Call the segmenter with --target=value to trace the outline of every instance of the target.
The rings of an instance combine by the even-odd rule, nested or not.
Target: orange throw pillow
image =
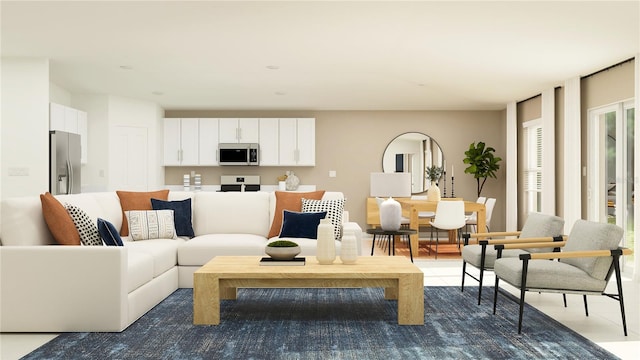
[[[280,234],[283,217],[283,211],[285,210],[297,212],[301,212],[302,204],[301,198],[317,200],[321,200],[325,192],[323,189],[319,191],[309,192],[293,192],[275,191],[276,205],[273,221],[267,238],[271,238]]]
[[[169,189],[161,190],[150,192],[140,192],[116,191],[119,198],[122,210],[122,226],[120,232],[120,236],[128,236],[129,232],[128,224],[125,211],[134,210],[152,210],[151,198],[163,200],[168,200]]]
[[[50,193],[46,192],[45,194],[40,194],[43,216],[50,231],[57,243],[61,245],[80,245],[80,237],[77,229],[71,217],[63,205]]]

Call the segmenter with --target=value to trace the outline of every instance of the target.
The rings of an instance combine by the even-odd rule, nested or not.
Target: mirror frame
[[[384,173],[403,172],[412,172],[412,194],[418,194],[426,192],[431,185],[426,177],[426,168],[433,165],[444,166],[445,162],[444,154],[441,145],[430,136],[420,132],[405,132],[393,138],[387,145],[383,153],[382,160],[382,169]],[[416,153],[423,154],[425,142],[431,145],[431,159],[421,156],[415,157]],[[420,165],[421,174],[417,175],[415,171],[410,171]],[[417,147],[409,143],[405,144],[402,143],[411,141],[417,141]],[[408,145],[403,147],[408,150],[402,150],[403,145]],[[400,151],[407,151],[406,153],[398,152]],[[394,150],[395,147],[399,148]],[[409,148],[414,147],[414,149]]]

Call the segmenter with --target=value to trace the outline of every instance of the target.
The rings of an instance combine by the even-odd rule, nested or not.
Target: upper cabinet
[[[77,134],[81,135],[81,164],[87,164],[88,158],[88,117],[86,112],[55,103],[50,103],[50,111],[49,115],[50,119],[50,130],[54,130]]]
[[[219,143],[259,143],[259,119],[255,118],[221,118],[219,121]]]
[[[279,161],[279,165],[286,166],[315,166],[315,118],[287,118],[285,119],[280,119],[279,136],[280,148]]]
[[[166,118],[164,124],[164,165],[171,166],[199,165],[199,119],[192,119]]]
[[[217,156],[219,143],[258,143],[260,148],[259,158],[260,166],[315,166],[315,118],[310,118],[164,118],[164,166],[219,166]]]

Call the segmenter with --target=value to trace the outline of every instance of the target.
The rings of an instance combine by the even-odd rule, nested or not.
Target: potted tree
[[[496,178],[496,172],[500,167],[499,163],[502,159],[494,155],[495,149],[491,147],[486,147],[484,142],[477,142],[477,146],[475,142],[470,144],[469,149],[465,153],[464,163],[469,165],[464,171],[465,173],[472,174],[476,180],[477,184],[477,195],[479,198],[487,178]]]

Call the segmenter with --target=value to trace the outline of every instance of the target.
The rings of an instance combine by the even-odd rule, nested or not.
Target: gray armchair
[[[494,263],[495,282],[493,311],[495,315],[498,295],[498,286],[501,279],[520,290],[520,303],[518,327],[518,333],[521,333],[524,303],[526,291],[563,293],[566,307],[566,294],[570,293],[583,295],[586,316],[588,316],[587,295],[603,295],[614,299],[619,302],[625,337],[627,332],[622,285],[621,281],[619,260],[620,256],[631,254],[631,250],[618,247],[623,235],[623,229],[613,224],[600,223],[582,220],[577,220],[572,229],[566,242],[555,244],[563,247],[560,252],[522,254],[516,258],[498,258]],[[617,283],[617,294],[610,294],[604,292],[610,278],[614,272]],[[508,248],[512,245],[496,245],[498,252]],[[558,261],[549,261],[553,259]]]
[[[463,234],[464,244],[462,251],[463,266],[462,267],[462,291],[464,291],[465,274],[479,282],[478,301],[479,305],[481,300],[484,271],[493,269],[497,254],[494,246],[502,243],[543,242],[545,241],[550,242],[554,241],[553,237],[561,236],[565,221],[561,218],[556,216],[532,212],[528,216],[522,230],[517,232],[504,232],[482,233],[471,234],[467,233]],[[528,248],[510,249],[502,252],[502,257],[517,257],[522,254],[526,254],[530,252],[542,252],[553,251],[554,245],[550,244],[548,248]],[[467,263],[480,270],[477,279],[474,274],[467,272]],[[469,244],[470,238],[492,238],[489,240],[481,240],[476,244]],[[494,239],[499,237],[503,238],[508,236],[518,236],[518,239]]]

